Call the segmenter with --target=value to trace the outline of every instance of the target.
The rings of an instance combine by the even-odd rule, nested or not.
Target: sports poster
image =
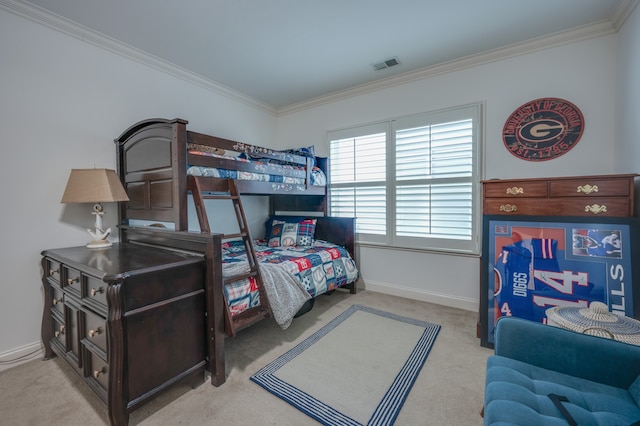
[[[632,289],[632,235],[631,222],[625,219],[607,219],[600,221],[586,221],[582,218],[569,218],[571,222],[555,222],[546,220],[515,220],[501,216],[489,216],[484,218],[487,235],[483,252],[483,281],[481,301],[484,312],[482,341],[483,346],[493,345],[495,322],[502,316],[514,316],[546,324],[546,309],[556,306],[588,307],[594,300],[607,304],[612,312],[633,317],[634,313]]]

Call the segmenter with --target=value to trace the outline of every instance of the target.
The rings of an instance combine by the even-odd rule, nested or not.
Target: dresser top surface
[[[114,243],[111,247],[99,249],[90,249],[83,246],[43,250],[42,255],[54,260],[84,271],[107,281],[117,281],[129,276],[159,271],[177,266],[193,264],[204,261],[201,256],[125,243]]]
[[[569,176],[547,177],[519,178],[508,178],[504,179],[500,178],[495,178],[487,179],[480,181],[483,183],[515,182],[524,181],[549,181],[568,180],[591,179],[632,179],[636,177],[640,176],[639,174],[611,174],[607,175],[600,175],[578,176]]]

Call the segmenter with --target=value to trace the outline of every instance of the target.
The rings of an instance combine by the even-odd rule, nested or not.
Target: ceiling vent
[[[385,60],[384,61],[372,64],[372,66],[374,70],[379,71],[383,69],[392,67],[400,64],[400,63],[397,57],[393,57]]]

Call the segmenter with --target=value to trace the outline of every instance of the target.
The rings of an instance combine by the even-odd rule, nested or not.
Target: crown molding
[[[622,27],[628,18],[633,12],[639,3],[640,5],[640,0],[622,0],[613,12],[610,18],[613,26],[616,32]]]
[[[226,97],[245,104],[262,109],[274,116],[278,110],[269,105],[214,81],[208,79],[165,60],[93,30],[35,5],[18,0],[0,0],[0,8],[9,12],[37,23],[118,55],[150,67]]]
[[[592,24],[576,27],[568,30],[486,51],[481,53],[471,55],[438,64],[373,82],[356,86],[278,109],[278,115],[282,116],[325,104],[349,98],[432,77],[514,57],[579,41],[611,34],[616,32],[610,20],[603,20]],[[639,0],[633,0],[635,4]]]
[[[640,0],[622,0],[609,19],[545,36],[467,56],[373,82],[360,85],[283,107],[277,108],[178,66],[174,64],[86,27],[34,5],[21,0],[0,0],[0,8],[108,51],[168,74],[241,103],[256,107],[276,116],[282,116],[337,101],[440,75],[510,58],[587,39],[616,33],[639,4]]]

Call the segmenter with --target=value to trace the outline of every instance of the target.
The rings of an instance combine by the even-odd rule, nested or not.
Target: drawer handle
[[[88,333],[90,337],[94,337],[96,335],[101,334],[103,330],[102,329],[101,327],[97,327],[94,331],[94,329],[89,330],[89,333]]]
[[[499,210],[502,212],[511,213],[511,212],[515,212],[517,211],[517,207],[516,205],[508,204],[503,204],[505,205],[501,205]]]
[[[590,205],[585,206],[584,211],[588,213],[598,214],[607,212],[607,208],[606,205],[592,204],[594,205],[588,206]]]
[[[599,189],[597,185],[593,185],[585,184],[587,185],[579,186],[577,188],[577,193],[583,193],[589,195],[587,194],[595,193],[599,192]]]
[[[93,373],[93,377],[97,379],[101,375],[106,373],[106,368],[104,367],[99,370],[94,370]]]
[[[92,288],[90,291],[91,296],[96,296],[98,294],[103,293],[103,291],[104,291],[102,287],[98,288]]]
[[[54,306],[58,304],[59,303],[63,303],[64,301],[64,296],[60,299],[53,298],[52,301],[52,305],[54,305]]]
[[[506,194],[511,195],[517,195],[524,194],[524,189],[521,187],[512,187],[506,189]]]
[[[65,327],[66,326],[62,325],[59,330],[54,333],[55,337],[59,337],[60,335],[64,335],[65,331]]]
[[[68,285],[72,285],[75,282],[79,282],[79,277],[74,277],[76,278],[69,278],[67,279],[67,283]]]
[[[49,275],[52,276],[53,276],[59,273],[59,269],[50,269],[49,271]]]

